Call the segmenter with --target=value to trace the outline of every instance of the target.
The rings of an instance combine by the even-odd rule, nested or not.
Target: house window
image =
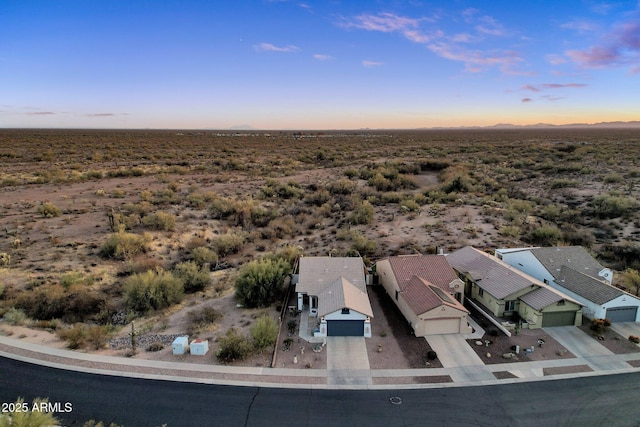
[[[342,310],[342,314],[350,314],[350,309],[348,308],[343,308]]]
[[[563,299],[559,301],[558,301],[557,305],[565,305],[565,300]]]
[[[395,292],[395,298],[397,302],[398,298],[399,293],[397,289]]]
[[[505,302],[505,311],[515,311],[516,301],[514,300],[509,300]]]
[[[545,279],[543,280],[545,284],[549,284],[549,283],[548,279]]]
[[[483,289],[479,287],[478,290],[478,294],[481,298],[484,294],[484,290]]]

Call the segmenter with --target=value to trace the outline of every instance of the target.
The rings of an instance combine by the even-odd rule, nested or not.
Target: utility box
[[[190,352],[192,355],[196,355],[205,356],[208,351],[208,340],[198,339],[194,339],[190,344]]]
[[[188,340],[188,336],[184,335],[186,336],[180,336],[175,339],[172,344],[172,348],[174,356],[175,355],[182,355],[186,353],[188,349],[189,345]]]

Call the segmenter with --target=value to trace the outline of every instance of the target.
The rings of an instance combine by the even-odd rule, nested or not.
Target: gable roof
[[[388,257],[387,259],[396,278],[400,290],[404,289],[412,279],[414,275],[420,277],[432,284],[447,292],[451,291],[451,283],[459,279],[444,255],[404,255]]]
[[[582,273],[597,279],[602,280],[598,275],[605,267],[598,262],[581,246],[568,246],[564,247],[541,247],[529,249],[530,251],[555,279],[559,277],[562,266],[569,267],[577,272]]]
[[[364,265],[360,257],[334,257],[322,256],[320,257],[301,257],[299,261],[299,280],[296,286],[296,292],[305,292],[311,295],[317,295],[340,277],[344,277],[348,281],[357,288],[366,293],[366,285],[364,271]]]
[[[536,280],[492,256],[470,246],[467,246],[452,253],[446,256],[450,265],[455,269],[461,273],[470,275],[478,286],[489,293],[497,299],[502,299],[533,285],[539,287],[543,284],[537,282]]]
[[[420,315],[443,305],[445,305],[467,313],[469,312],[457,301],[446,292],[430,283],[422,278],[414,275],[406,285],[403,291],[399,294],[407,304],[414,314]]]
[[[565,297],[550,289],[545,287],[542,287],[531,292],[521,296],[519,299],[528,305],[536,310],[541,311],[545,308],[554,304],[562,300],[567,300],[573,302],[575,301]]]
[[[594,303],[601,305],[618,297],[624,294],[623,291],[605,283],[589,275],[585,274],[563,265],[560,269],[555,281],[558,285],[577,294]]]
[[[318,316],[324,316],[344,308],[348,308],[362,314],[373,317],[373,314],[367,293],[359,289],[343,277],[340,277],[318,294]]]

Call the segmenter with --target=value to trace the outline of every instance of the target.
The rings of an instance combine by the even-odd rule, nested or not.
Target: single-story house
[[[555,326],[582,325],[582,307],[580,303],[566,294],[519,270],[514,268],[497,258],[477,249],[468,246],[447,255],[448,262],[465,282],[465,293],[467,297],[481,304],[495,317],[499,318],[510,317],[517,313],[523,321],[523,326],[533,329],[544,327]]]
[[[579,246],[568,246],[566,247],[541,247],[500,249],[496,250],[496,256],[508,264],[530,275],[573,298],[583,305],[583,314],[590,318],[607,318],[612,322],[640,322],[640,299],[611,285],[613,278],[613,272],[609,269],[604,267],[583,248]]]
[[[467,322],[468,311],[457,298],[462,299],[463,295],[464,284],[456,275],[447,261],[444,255],[407,255],[389,257],[376,262],[376,271],[379,281],[413,329],[416,336],[458,333],[471,333],[472,329]]]
[[[366,288],[366,270],[361,257],[300,257],[299,262],[299,271],[295,288],[298,296],[298,310],[302,311],[308,309],[310,317],[318,317],[318,330],[315,336],[360,336],[371,337],[371,318],[373,314]]]

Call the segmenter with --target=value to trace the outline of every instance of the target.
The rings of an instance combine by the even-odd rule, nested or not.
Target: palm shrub
[[[250,332],[252,339],[254,348],[258,351],[275,344],[278,331],[278,326],[275,320],[267,315],[265,315],[257,319],[256,323],[250,328]]]
[[[171,273],[161,268],[157,268],[154,270],[150,270],[143,273],[135,274],[126,279],[124,290],[125,299],[129,308],[137,312],[143,313],[168,307],[173,304],[180,302],[184,293],[184,286],[182,280]]]
[[[236,279],[235,284],[236,296],[242,305],[248,307],[267,307],[281,298],[285,289],[284,282],[290,268],[289,263],[283,259],[275,259],[264,258],[252,261],[244,265],[241,269],[239,275]]]

